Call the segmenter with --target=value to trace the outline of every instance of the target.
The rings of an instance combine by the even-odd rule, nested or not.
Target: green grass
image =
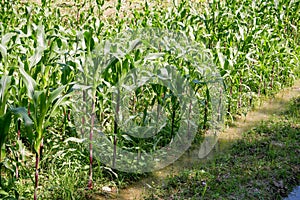
[[[291,191],[292,187],[300,183],[300,161],[299,157],[300,153],[300,98],[296,98],[291,103],[288,110],[278,116],[274,116],[270,121],[262,122],[260,125],[244,134],[242,139],[234,142],[230,148],[206,163],[194,166],[192,170],[186,170],[178,175],[167,178],[163,186],[158,186],[155,191],[145,199],[281,199],[286,196]]]

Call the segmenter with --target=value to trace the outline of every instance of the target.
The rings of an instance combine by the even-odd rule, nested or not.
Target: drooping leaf
[[[0,147],[1,149],[4,143],[5,143],[7,137],[8,137],[10,125],[11,124],[12,116],[10,111],[7,112],[7,113],[1,116],[0,117]]]
[[[2,36],[1,43],[3,46],[7,46],[7,44],[11,38],[16,34],[12,32],[8,32],[10,33],[6,33],[6,34]]]
[[[37,27],[37,38],[36,36],[37,47],[36,47],[34,55],[31,56],[28,61],[29,63],[29,67],[30,69],[34,66],[38,64],[41,60],[45,49],[46,49],[45,34],[44,27],[41,22]]]
[[[40,48],[36,48],[34,55],[31,56],[28,60],[30,69],[34,66],[39,63],[42,58],[43,54],[43,50]]]
[[[29,98],[32,99],[33,99],[34,93],[34,89],[35,91],[36,85],[37,85],[35,81],[24,69],[25,68],[20,67],[19,70],[21,74],[22,78],[22,79],[24,82],[27,89],[27,93]]]
[[[161,58],[166,54],[164,53],[149,53],[149,55],[145,57],[145,60],[154,60],[160,58]]]
[[[52,104],[55,100],[59,98],[66,86],[62,86],[58,88],[51,92],[50,94],[47,103],[48,101],[48,104]],[[49,105],[47,105],[48,108]]]
[[[36,41],[40,50],[44,50],[46,47],[45,36],[45,32],[44,27],[42,23],[43,22],[40,22],[37,28],[37,41]]]
[[[7,105],[6,105],[9,95],[8,90],[11,84],[11,77],[9,76],[5,76],[4,74],[0,80],[0,115],[3,115],[5,113]]]
[[[4,45],[0,44],[0,52],[1,56],[4,58],[5,61],[7,57],[7,49]]]
[[[7,196],[10,194],[5,191],[1,189],[0,190],[0,195]]]
[[[12,108],[11,110],[14,115],[22,120],[25,126],[32,126],[33,124],[33,122],[28,115],[26,108],[22,107],[18,107],[16,108]]]
[[[80,143],[84,142],[86,139],[87,138],[79,139],[81,138],[70,137],[68,138],[63,142],[66,143],[71,142]]]

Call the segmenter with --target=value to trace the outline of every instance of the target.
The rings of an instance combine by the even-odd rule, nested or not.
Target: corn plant
[[[57,108],[62,104],[63,104],[67,96],[62,94],[66,86],[62,86],[52,91],[48,89],[40,91],[36,90],[37,85],[35,81],[23,70],[25,69],[20,68],[20,72],[22,75],[23,80],[28,91],[28,95],[29,95],[33,102],[33,106],[34,110],[32,112],[31,116],[33,120],[34,124],[34,130],[36,131],[35,135],[34,144],[34,148],[36,156],[36,162],[35,169],[36,167],[35,178],[35,188],[34,199],[37,199],[38,177],[39,165],[40,157],[42,153],[41,148],[43,144],[43,138],[47,128],[50,124],[50,120],[55,114]]]
[[[9,76],[4,75],[0,80],[0,100],[1,98],[0,105],[0,139],[0,187],[4,187],[3,183],[2,182],[2,166],[5,162],[6,153],[5,149],[5,145],[11,133],[10,131],[10,127],[14,116],[17,122],[18,130],[20,129],[21,121],[22,120],[28,132],[26,133],[30,134],[32,123],[31,119],[28,116],[25,108],[21,107],[15,108],[10,105],[7,103],[10,93],[11,81],[11,77]],[[20,149],[23,148],[22,142],[21,141],[19,135],[17,137],[17,142]],[[17,160],[15,172],[17,178],[19,177],[18,172],[18,158]]]

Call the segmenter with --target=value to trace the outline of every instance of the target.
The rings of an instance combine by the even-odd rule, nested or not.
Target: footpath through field
[[[141,199],[146,195],[153,191],[156,186],[164,184],[164,180],[169,176],[175,176],[184,170],[193,168],[193,166],[205,163],[215,156],[222,152],[226,156],[226,151],[231,145],[235,141],[242,138],[243,133],[248,131],[259,125],[262,121],[266,121],[275,116],[287,110],[292,99],[300,96],[300,80],[297,80],[293,86],[282,90],[272,98],[263,101],[261,105],[251,111],[245,116],[235,121],[233,126],[225,129],[219,136],[219,140],[213,150],[203,159],[199,159],[199,147],[197,148],[193,147],[174,163],[166,168],[153,173],[148,177],[141,180],[124,189],[121,190],[117,193],[111,193],[106,195],[105,198],[100,196],[96,197],[96,199],[122,199],[126,200]]]

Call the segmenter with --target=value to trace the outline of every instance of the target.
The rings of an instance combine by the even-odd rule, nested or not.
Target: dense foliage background
[[[210,1],[201,2],[175,1],[169,5],[148,2],[142,3],[136,8],[124,6],[121,1],[114,3],[112,8],[106,8],[104,1],[76,1],[73,5],[43,0],[41,5],[20,1],[0,1],[0,31],[1,35],[0,54],[0,193],[0,199],[16,198],[21,199],[32,198],[33,193],[39,199],[77,199],[86,196],[85,187],[98,188],[106,184],[121,186],[129,180],[134,180],[138,175],[116,171],[101,164],[100,160],[92,160],[80,134],[92,134],[92,131],[78,130],[74,123],[74,111],[72,95],[77,74],[89,75],[86,69],[88,62],[87,58],[95,49],[100,41],[109,39],[126,30],[155,27],[184,33],[204,47],[213,60],[223,78],[226,89],[227,101],[226,108],[228,121],[233,120],[235,116],[245,114],[253,107],[260,97],[272,95],[284,87],[292,85],[299,74],[299,37],[300,1],[296,0],[260,1],[240,0]],[[97,118],[107,122],[107,135],[115,145],[124,146],[140,151],[144,149],[150,150],[154,146],[162,147],[168,143],[174,135],[173,129],[177,127],[178,115],[176,98],[164,87],[154,85],[137,90],[133,96],[133,107],[147,112],[147,107],[152,102],[160,103],[164,102],[167,109],[168,126],[154,140],[136,140],[124,136],[119,129],[114,126],[114,115],[110,108],[111,102],[103,100],[109,99],[111,94],[104,89],[116,83],[120,76],[133,68],[135,63],[143,59],[136,52],[111,65],[109,71],[100,77],[95,78],[95,87],[91,93],[82,94],[91,96],[92,118]],[[189,78],[194,87],[199,89],[199,101],[203,117],[199,121],[202,129],[207,129],[210,95],[200,76],[196,75]],[[177,62],[178,70],[193,70],[183,63]],[[165,56],[167,63],[173,58]],[[160,49],[151,49],[155,54]],[[110,14],[106,14],[109,9],[114,11]],[[98,88],[101,83],[104,91]],[[204,131],[199,130],[200,137]]]

